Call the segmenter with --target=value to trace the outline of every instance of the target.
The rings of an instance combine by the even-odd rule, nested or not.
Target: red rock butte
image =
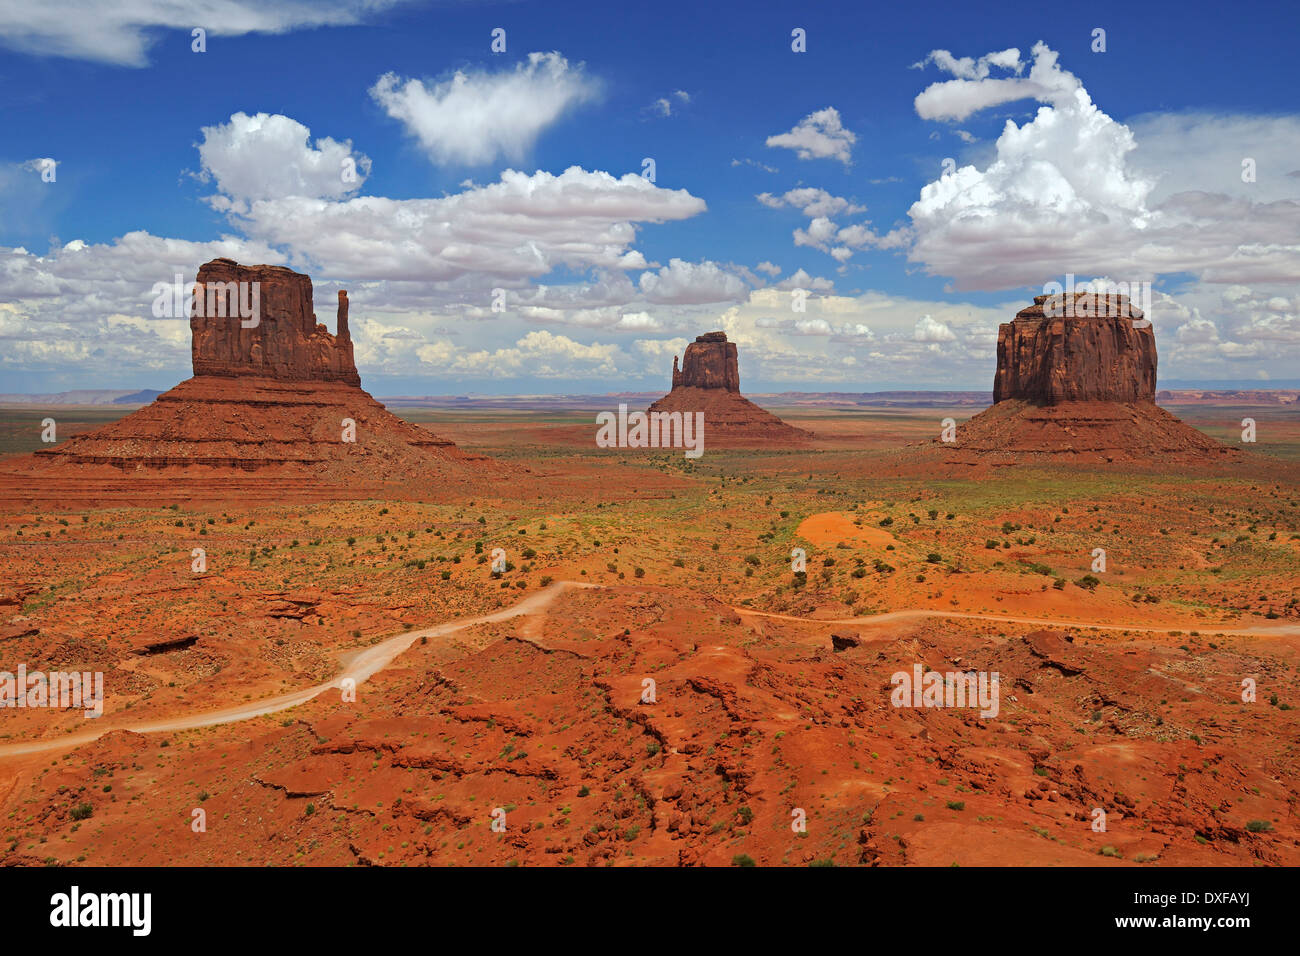
[[[686,349],[680,364],[674,356],[671,391],[649,407],[648,412],[683,413],[703,412],[705,425],[705,448],[711,441],[726,445],[774,445],[803,444],[813,437],[811,433],[792,426],[742,396],[739,389],[738,354],[736,344],[728,341],[724,332],[718,331],[698,336]]]
[[[368,497],[400,487],[408,495],[419,489],[468,483],[499,466],[396,416],[360,388],[348,323],[347,292],[339,291],[336,335],[315,321],[311,278],[280,266],[244,266],[220,257],[199,268],[191,309],[193,375],[142,408],[114,422],[8,463],[0,477],[0,498],[37,499],[56,493],[80,501],[247,499],[323,499]]]
[[[191,318],[193,375],[197,376],[268,378],[280,381],[341,382],[360,387],[360,378],[355,367],[348,318],[349,304],[346,291],[339,291],[336,337],[315,319],[311,278],[280,266],[241,266],[229,259],[219,258],[201,266],[196,282],[204,288],[204,296],[195,295]],[[251,289],[257,289],[258,314],[255,321],[237,315],[237,306],[252,304]]]
[[[1158,464],[1179,461],[1225,460],[1240,453],[1186,424],[1155,404],[1157,356],[1152,326],[1126,296],[1078,293],[1070,295],[1040,296],[999,329],[993,406],[958,427],[954,443],[941,443],[956,460],[1003,458],[1009,462],[1026,459],[1076,459],[1082,462],[1144,462]]]

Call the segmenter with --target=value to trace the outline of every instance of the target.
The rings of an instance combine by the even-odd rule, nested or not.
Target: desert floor
[[[0,862],[9,864],[554,865],[1247,865],[1300,863],[1300,412],[1191,405],[1169,409],[1218,439],[1236,444],[1243,416],[1257,419],[1258,437],[1239,462],[1204,470],[1047,465],[930,474],[899,462],[898,448],[934,437],[943,417],[968,418],[972,409],[771,409],[819,438],[808,448],[708,448],[704,456],[596,449],[591,414],[399,409],[399,414],[507,465],[473,488],[406,488],[388,500],[300,501],[193,493],[119,505],[59,494],[9,501],[0,512],[0,671],[103,671],[105,715],[87,720],[79,709],[0,709]],[[999,673],[1001,693],[996,717],[968,708],[893,707],[891,676],[920,664],[937,671]],[[0,453],[37,448],[40,409],[0,409]],[[58,410],[65,437],[127,410]],[[830,635],[857,635],[858,645],[834,651]],[[806,573],[792,573],[796,548],[805,554]],[[498,548],[508,569],[491,571]]]

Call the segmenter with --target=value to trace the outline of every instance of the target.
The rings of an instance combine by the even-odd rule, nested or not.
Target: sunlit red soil
[[[1300,862],[1300,732],[1295,711],[1300,631],[1300,505],[1294,416],[1260,417],[1266,442],[1218,471],[992,469],[976,480],[910,473],[892,458],[896,447],[932,434],[941,414],[781,415],[819,437],[808,450],[718,450],[693,463],[679,454],[600,451],[582,422],[439,421],[435,433],[504,462],[519,478],[366,501],[298,502],[168,499],[111,508],[55,500],[11,502],[0,516],[0,669],[103,670],[108,698],[99,725],[73,710],[0,709],[0,853],[6,863],[351,864],[905,864],[1294,865]],[[331,680],[361,653],[402,632],[503,610],[534,595],[543,611],[416,642],[345,699],[337,687],[292,708],[220,726],[147,733],[119,729],[268,700]],[[890,677],[914,667],[1000,673],[1000,712],[892,706]],[[68,748],[58,744],[97,726],[112,732]],[[834,652],[830,635],[858,635],[859,645]],[[793,573],[793,550],[806,552],[805,573]],[[193,571],[193,548],[204,549],[207,570]],[[1106,831],[1093,831],[1094,809],[1106,812]],[[493,810],[504,810],[505,832],[492,830]],[[47,751],[5,753],[43,740]]]

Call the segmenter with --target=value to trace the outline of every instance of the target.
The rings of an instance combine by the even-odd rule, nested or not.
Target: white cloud
[[[195,26],[205,29],[209,37],[231,37],[254,33],[279,34],[302,28],[355,24],[372,14],[407,0],[290,0],[273,4],[243,0],[120,0],[108,4],[93,0],[61,0],[57,3],[35,3],[14,0],[0,4],[0,44],[23,52],[137,67],[147,65],[147,52],[161,30],[179,30],[188,35]]]
[[[391,72],[380,77],[369,93],[394,118],[401,121],[435,163],[488,164],[500,156],[517,161],[531,148],[542,131],[574,107],[596,97],[600,85],[585,73],[581,64],[573,66],[557,52],[533,53],[511,71],[456,71],[449,79],[429,85],[418,79],[403,80]]]
[[[1083,88],[1077,78],[1059,67],[1057,54],[1040,41],[1032,49],[1034,60],[1027,78],[1019,76],[1023,69],[1018,50],[1012,49],[982,57],[977,62],[967,58],[956,60],[946,51],[936,50],[922,63],[931,62],[958,78],[932,84],[916,97],[914,103],[917,114],[924,119],[947,119],[961,121],[978,111],[1002,104],[1027,99],[1058,105],[1063,104]],[[1016,76],[995,78],[989,76],[991,66],[1012,71]]]
[[[766,146],[793,149],[800,159],[828,158],[838,160],[846,165],[850,164],[852,147],[856,140],[856,135],[843,127],[839,112],[832,106],[809,114],[787,133],[768,136]]]
[[[949,51],[941,49],[934,50],[921,61],[912,65],[914,69],[921,69],[932,63],[951,75],[962,79],[979,80],[986,78],[994,66],[1020,74],[1023,69],[1019,50],[1014,47],[975,59],[968,57],[956,58]]]
[[[914,328],[913,337],[916,342],[948,342],[956,340],[956,336],[950,327],[944,323],[936,320],[927,314],[918,319]]]
[[[432,343],[416,350],[421,363],[435,367],[440,375],[455,375],[476,378],[519,378],[523,377],[552,378],[582,378],[605,380],[616,376],[623,353],[617,346],[595,343],[589,345],[545,330],[535,330],[523,335],[512,347],[492,349],[464,349],[446,341]]]
[[[830,292],[834,287],[833,281],[822,277],[814,277],[801,268],[781,282],[776,284],[773,288],[788,291],[798,289],[821,293]]]
[[[58,161],[50,157],[41,157],[28,160],[18,164],[19,168],[31,172],[43,174],[49,171],[53,173],[57,176]]]
[[[1132,165],[1155,184],[1148,196],[1148,201],[1157,205],[1181,192],[1202,192],[1228,195],[1258,203],[1300,198],[1300,181],[1295,172],[1300,169],[1300,115],[1260,116],[1191,112],[1142,114],[1127,121],[1138,147],[1131,155]],[[1253,159],[1255,181],[1243,181],[1243,159]]]
[[[769,261],[762,261],[755,266],[756,271],[764,273],[774,278],[781,273],[782,268]]]
[[[446,283],[471,277],[510,284],[542,277],[556,268],[640,269],[648,265],[640,252],[630,247],[636,238],[635,222],[663,222],[688,218],[706,210],[704,202],[684,190],[664,189],[631,172],[618,179],[606,172],[570,168],[558,175],[540,171],[530,175],[507,169],[497,182],[439,198],[398,200],[364,195],[340,201],[295,197],[256,200],[232,212],[232,221],[248,235],[291,251],[293,261],[327,275]]]
[[[351,141],[340,143],[328,137],[317,138],[314,148],[310,142],[310,129],[285,115],[260,113],[251,116],[239,111],[226,123],[202,129],[204,139],[198,146],[201,165],[200,179],[213,180],[221,193],[241,206],[244,201],[287,197],[338,198],[356,192],[369,174],[372,161],[361,153],[353,153]],[[227,203],[218,203],[218,208],[229,208]]]
[[[745,295],[747,287],[743,280],[719,267],[717,263],[708,260],[692,263],[673,257],[668,265],[655,272],[643,272],[639,280],[639,291],[646,300],[653,303],[682,304],[694,304],[737,300]]]
[[[646,312],[642,311],[634,313],[624,313],[615,327],[621,331],[653,331],[661,328],[661,323],[654,317]]]
[[[749,166],[759,169],[765,172],[772,173],[780,172],[778,168],[760,162],[752,159],[748,158],[742,160],[733,158],[730,164],[732,167]]]
[[[866,207],[857,205],[845,198],[834,196],[823,189],[810,187],[803,187],[790,190],[778,197],[766,192],[755,196],[759,201],[770,208],[780,208],[784,206],[791,206],[799,209],[809,218],[833,216],[839,214],[853,214],[866,211]]]
[[[765,192],[757,195],[756,199],[767,207],[777,209],[789,206],[798,208],[811,220],[806,228],[797,228],[792,232],[794,245],[815,248],[827,253],[842,264],[852,257],[854,250],[866,248],[898,248],[906,244],[907,230],[897,229],[883,236],[876,233],[867,221],[841,228],[831,217],[838,214],[858,214],[866,211],[866,207],[858,205],[845,198],[835,196],[822,189],[803,186],[778,196]]]
[[[682,90],[677,90],[667,96],[658,98],[647,110],[661,117],[666,118],[673,115],[675,107],[679,108],[692,102],[690,94]]]
[[[1300,140],[1300,127],[1293,120],[1234,119],[1219,123],[1218,132],[1253,131],[1254,141],[1227,141],[1213,146],[1217,167],[1194,158],[1182,169],[1183,158],[1210,144],[1211,133],[1194,133],[1186,122],[1146,118],[1140,128],[1152,144],[1146,158],[1133,130],[1100,111],[1076,78],[1058,68],[1056,54],[1040,43],[1034,46],[1034,63],[1027,80],[955,80],[916,105],[920,114],[964,116],[974,109],[1031,95],[1043,100],[1033,120],[1019,126],[1009,120],[996,143],[996,157],[983,169],[968,165],[925,186],[909,212],[915,239],[908,256],[932,273],[954,277],[957,288],[1002,288],[1040,285],[1067,273],[1112,275],[1145,280],[1160,274],[1190,272],[1207,281],[1264,283],[1300,280],[1300,183],[1282,173]],[[1268,158],[1268,188],[1255,193],[1222,182],[1256,146]],[[1168,185],[1156,188],[1161,175]]]

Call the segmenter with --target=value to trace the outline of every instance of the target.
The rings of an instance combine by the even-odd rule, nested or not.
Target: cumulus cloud
[[[943,71],[955,77],[970,80],[981,80],[988,77],[993,66],[1020,74],[1023,69],[1020,52],[1016,47],[988,54],[977,59],[969,57],[956,58],[948,50],[938,49],[932,51],[923,60],[913,64],[913,69],[922,69],[929,64],[933,64]]]
[[[517,161],[533,146],[541,132],[574,107],[596,97],[600,85],[585,73],[581,64],[573,66],[557,52],[545,53],[534,52],[510,71],[458,71],[445,81],[428,83],[418,79],[402,79],[392,72],[382,75],[369,92],[391,117],[400,120],[434,162],[472,165],[488,164],[501,156]]]
[[[780,208],[784,206],[791,206],[799,209],[809,218],[832,216],[843,213],[852,214],[866,211],[866,207],[856,205],[847,199],[835,196],[820,188],[802,187],[788,191],[779,197],[766,192],[755,196],[759,201],[770,208]]]
[[[833,290],[835,284],[832,280],[822,277],[814,277],[805,270],[801,268],[781,282],[772,287],[783,291],[802,290],[820,293],[825,293]]]
[[[213,181],[225,200],[217,204],[219,208],[230,208],[232,203],[243,208],[244,201],[287,197],[338,198],[356,192],[369,174],[372,160],[362,154],[353,152],[351,141],[338,142],[328,137],[318,138],[313,147],[307,126],[284,115],[260,113],[251,116],[239,111],[226,123],[202,128],[203,140],[198,146],[201,166],[200,179]]]
[[[170,29],[188,32],[200,26],[211,36],[239,36],[251,33],[279,34],[305,28],[361,23],[365,17],[408,0],[290,0],[273,4],[248,0],[223,0],[215,4],[209,0],[115,0],[110,5],[94,0],[62,0],[58,4],[14,2],[0,3],[0,44],[22,52],[136,67],[147,65],[147,51],[162,30]]]
[[[954,341],[956,336],[950,327],[944,323],[936,320],[927,314],[918,319],[914,328],[913,337],[915,341],[933,343]]]
[[[909,211],[914,240],[908,255],[931,273],[953,277],[957,288],[1008,288],[1022,285],[1039,286],[1066,273],[1115,275],[1144,280],[1162,274],[1189,272],[1209,281],[1262,283],[1300,280],[1300,185],[1279,172],[1288,164],[1285,150],[1299,139],[1294,121],[1226,120],[1219,130],[1253,130],[1257,139],[1218,144],[1214,150],[1222,165],[1215,170],[1194,159],[1182,170],[1183,156],[1194,155],[1202,134],[1189,135],[1188,123],[1147,118],[1140,127],[1150,143],[1147,161],[1132,129],[1098,109],[1077,79],[1059,67],[1056,54],[1039,42],[1028,78],[960,79],[930,87],[916,102],[919,115],[963,117],[975,110],[1029,96],[1042,102],[1033,119],[1020,126],[1009,120],[996,143],[994,159],[983,169],[969,165],[926,185]],[[1240,156],[1257,145],[1269,155],[1269,191],[1210,191],[1226,169],[1240,171]],[[1264,133],[1276,132],[1282,143],[1267,143]]]
[[[864,213],[867,208],[842,197],[837,197],[820,188],[802,187],[788,191],[779,196],[766,192],[757,195],[756,200],[770,208],[794,207],[810,218],[809,226],[793,230],[794,245],[815,248],[827,253],[841,263],[846,262],[856,250],[867,248],[898,248],[904,245],[908,234],[905,229],[896,229],[885,235],[876,234],[868,220],[842,228],[830,217],[841,214],[850,215]]]
[[[1032,50],[1034,61],[1027,77],[1019,76],[1023,68],[1018,49],[1009,49],[974,60],[969,58],[957,59],[944,50],[933,51],[918,67],[930,61],[957,78],[932,84],[916,97],[914,104],[917,114],[924,119],[946,119],[960,121],[981,110],[1002,104],[1027,99],[1058,105],[1064,103],[1082,88],[1077,78],[1059,67],[1057,54],[1040,41]],[[990,72],[993,67],[1016,74],[1008,77],[991,77]]]
[[[788,132],[769,136],[766,140],[766,146],[792,149],[800,159],[831,158],[848,165],[851,161],[851,151],[857,135],[843,127],[839,112],[832,106],[810,113]]]
[[[618,346],[598,343],[584,344],[571,338],[544,330],[535,330],[523,335],[512,347],[492,349],[466,349],[445,341],[432,343],[416,350],[421,363],[435,367],[440,373],[477,378],[503,377],[574,378],[607,379],[616,375],[622,353]]]
[[[344,200],[294,197],[255,200],[231,214],[244,233],[293,251],[294,260],[328,274],[379,279],[449,282],[472,276],[518,283],[545,275],[556,268],[644,269],[648,263],[634,248],[635,223],[683,220],[706,210],[704,202],[684,190],[664,189],[633,173],[617,178],[608,173],[572,167],[557,175],[540,171],[530,175],[507,169],[496,182],[440,198],[399,200],[364,195]]]
[[[638,289],[647,302],[671,304],[691,304],[732,301],[742,298],[747,290],[746,284],[739,277],[722,269],[718,264],[708,260],[692,263],[673,257],[668,264],[657,271],[641,273]]]

